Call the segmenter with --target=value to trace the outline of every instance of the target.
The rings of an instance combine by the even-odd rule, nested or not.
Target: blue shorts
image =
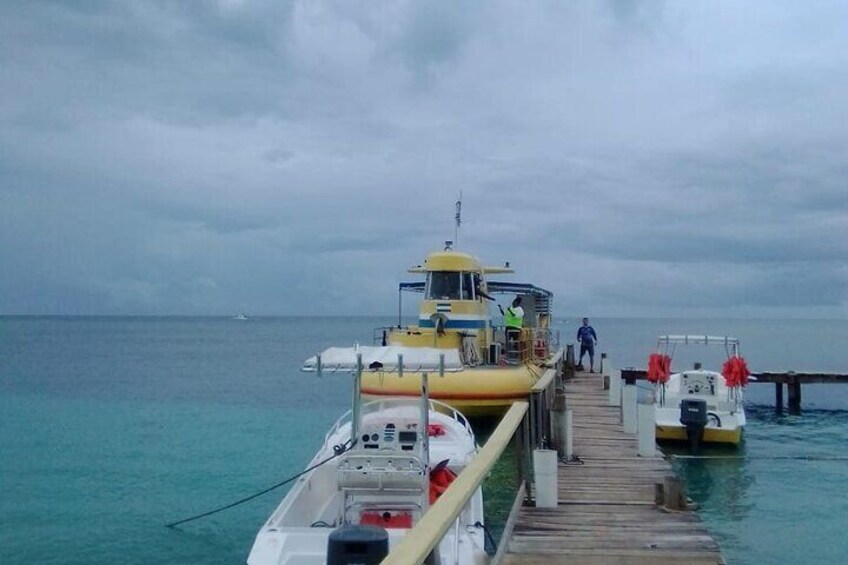
[[[594,357],[594,345],[589,345],[581,344],[579,358],[582,359],[584,355],[588,352],[591,359],[592,358]]]

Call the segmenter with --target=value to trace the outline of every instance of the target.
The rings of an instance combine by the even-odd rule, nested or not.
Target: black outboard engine
[[[690,448],[693,453],[697,452],[700,441],[707,423],[707,404],[705,400],[699,399],[682,399],[680,406],[680,421],[686,428],[687,437],[690,444]]]
[[[366,525],[343,525],[331,532],[328,541],[327,565],[378,565],[388,554],[388,532],[381,527]]]

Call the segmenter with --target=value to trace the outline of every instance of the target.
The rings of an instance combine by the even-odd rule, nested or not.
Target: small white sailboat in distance
[[[249,318],[243,313],[239,313],[239,314],[233,317],[232,319],[236,320],[243,321],[249,320]]]

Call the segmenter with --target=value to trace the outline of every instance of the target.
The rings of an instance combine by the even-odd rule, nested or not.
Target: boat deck
[[[608,564],[723,564],[718,543],[710,536],[696,512],[669,510],[656,504],[656,484],[673,474],[669,463],[660,457],[646,458],[637,456],[637,437],[624,433],[620,418],[620,408],[610,405],[599,374],[579,373],[565,383],[567,407],[573,410],[573,453],[580,460],[570,464],[558,464],[558,508],[545,509],[526,506],[519,508],[502,563],[513,565],[549,565],[555,563]]]

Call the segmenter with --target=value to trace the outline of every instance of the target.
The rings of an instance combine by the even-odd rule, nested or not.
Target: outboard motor
[[[381,527],[366,525],[343,525],[331,532],[328,540],[327,565],[378,565],[388,554],[388,532]]]
[[[700,399],[682,399],[680,406],[680,423],[686,427],[686,432],[690,445],[691,452],[697,452],[702,435],[707,423],[707,405],[706,400]]]

